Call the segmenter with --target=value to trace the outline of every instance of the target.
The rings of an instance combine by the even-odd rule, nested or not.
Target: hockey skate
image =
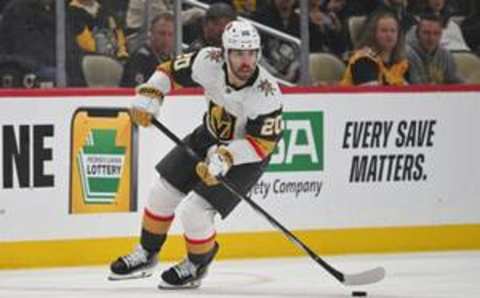
[[[158,262],[156,253],[150,253],[144,249],[139,245],[133,252],[125,256],[119,257],[116,261],[112,262],[110,268],[111,272],[108,279],[113,281],[118,280],[130,279],[143,278],[150,277],[153,273],[154,269]]]
[[[204,263],[197,264],[192,262],[188,257],[178,264],[175,265],[170,268],[162,273],[160,282],[158,286],[159,289],[194,289],[200,287],[202,279],[206,277],[208,271],[208,267],[218,251],[219,247],[217,243],[215,243],[211,257]]]

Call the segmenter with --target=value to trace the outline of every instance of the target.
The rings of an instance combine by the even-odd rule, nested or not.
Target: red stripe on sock
[[[211,236],[206,239],[194,239],[188,238],[185,234],[184,237],[185,239],[188,243],[196,245],[203,244],[207,243],[214,240],[216,236],[216,235],[215,231],[212,236]]]
[[[167,222],[168,221],[172,221],[174,218],[174,214],[173,214],[169,216],[162,216],[154,214],[146,208],[144,210],[144,214],[150,218],[157,221]]]

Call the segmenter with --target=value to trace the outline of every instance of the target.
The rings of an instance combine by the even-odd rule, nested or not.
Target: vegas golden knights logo
[[[211,131],[216,135],[219,140],[224,141],[228,141],[233,139],[236,120],[235,116],[234,116],[229,113],[222,107],[217,105],[211,100],[209,104],[208,117],[208,124]]]

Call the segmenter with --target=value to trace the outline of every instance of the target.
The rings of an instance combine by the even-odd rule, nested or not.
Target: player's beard
[[[255,70],[255,66],[252,67],[246,64],[242,64],[236,68],[233,66],[231,66],[231,71],[232,73],[238,80],[246,82],[253,74]]]

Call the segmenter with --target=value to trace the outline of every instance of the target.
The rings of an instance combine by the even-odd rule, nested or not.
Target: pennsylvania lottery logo
[[[124,164],[126,147],[116,146],[116,130],[112,129],[92,129],[88,135],[85,144],[79,151],[77,155],[78,168],[79,168],[84,199],[85,203],[102,203],[109,204],[113,203],[119,188],[122,171]]]
[[[284,132],[283,137],[279,142],[277,147],[273,154],[267,171],[271,172],[302,171],[322,171],[324,168],[324,121],[323,112],[317,111],[312,112],[287,112],[283,113],[284,127]]]

